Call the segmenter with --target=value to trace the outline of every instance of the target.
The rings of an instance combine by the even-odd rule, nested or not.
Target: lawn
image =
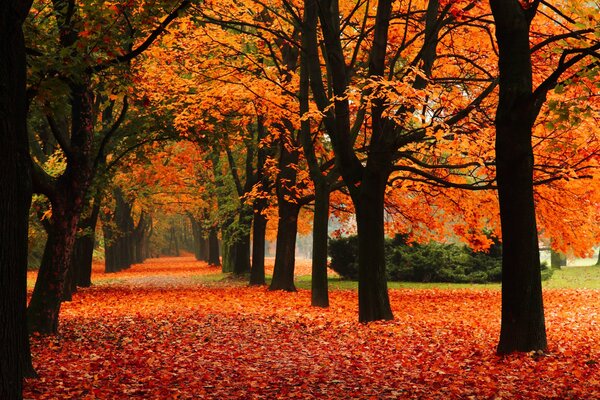
[[[358,324],[356,291],[335,288],[353,288],[352,284],[334,281],[330,295],[331,308],[323,309],[310,307],[310,291],[303,289],[307,278],[300,278],[298,293],[271,292],[262,287],[249,287],[241,280],[225,277],[219,270],[188,258],[152,260],[117,274],[103,275],[95,265],[94,287],[82,290],[62,306],[60,335],[55,337],[33,336],[32,344],[33,361],[41,378],[26,382],[25,398],[38,399],[183,399],[204,398],[227,399],[318,398],[336,399],[369,398],[497,399],[502,398],[600,398],[600,392],[600,290],[548,289],[544,293],[550,350],[547,355],[524,354],[499,357],[493,353],[499,331],[500,299],[498,290],[475,290],[452,286],[453,290],[422,286],[394,287],[390,292],[395,321]],[[566,271],[557,274],[560,282],[573,282],[562,276]]]

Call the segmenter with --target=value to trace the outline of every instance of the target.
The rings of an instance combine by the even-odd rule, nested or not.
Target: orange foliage
[[[333,291],[330,295],[332,307],[326,310],[310,307],[310,292],[302,289],[298,293],[270,292],[263,288],[247,287],[240,281],[194,280],[195,276],[215,273],[215,269],[189,259],[153,259],[126,272],[109,275],[117,280],[84,290],[62,308],[60,337],[32,337],[33,358],[40,380],[27,380],[24,397],[40,399],[191,398],[520,398],[598,398],[600,394],[600,326],[596,320],[600,310],[600,292],[591,290],[549,290],[544,293],[551,347],[548,355],[522,354],[498,358],[493,352],[499,327],[500,293],[490,290],[391,290],[391,299],[397,320],[363,325],[356,322],[357,304],[355,291]],[[104,279],[95,269],[96,278]]]

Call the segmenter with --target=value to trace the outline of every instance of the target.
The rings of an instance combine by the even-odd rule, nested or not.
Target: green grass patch
[[[542,284],[544,288],[563,288],[586,289],[600,289],[600,266],[583,266],[581,267],[565,267],[555,270],[551,278]]]
[[[544,288],[593,289],[600,289],[600,267],[596,266],[588,266],[584,267],[564,267],[559,270],[555,270],[552,276],[547,280],[542,282]],[[502,286],[498,283],[475,284],[473,283],[425,283],[403,282],[388,282],[389,289],[488,289],[499,290]],[[329,286],[330,290],[357,290],[358,286],[358,282],[339,278],[329,278]],[[311,289],[311,277],[307,275],[296,277],[296,286],[301,289]]]
[[[388,282],[388,288],[393,289],[477,289],[500,289],[500,284],[496,283],[479,284],[461,283],[428,283],[406,282]],[[344,280],[340,278],[329,278],[329,286],[330,290],[358,290],[358,281]],[[297,287],[301,289],[311,289],[311,277],[308,275],[296,277],[295,282]]]

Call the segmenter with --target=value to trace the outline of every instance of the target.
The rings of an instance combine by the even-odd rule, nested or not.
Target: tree
[[[31,367],[23,361],[29,359],[29,345],[26,327],[26,286],[28,214],[31,201],[31,187],[26,120],[27,111],[25,45],[23,30],[23,24],[31,6],[31,1],[12,0],[3,2],[0,6],[0,165],[1,172],[0,184],[5,191],[0,199],[0,361],[0,398],[9,400],[22,398],[22,379]]]
[[[81,9],[73,0],[57,0],[52,3],[53,13],[56,23],[58,49],[49,49],[61,54],[68,54],[67,58],[59,61],[57,67],[63,62],[68,66],[67,70],[57,72],[64,90],[69,94],[70,104],[69,128],[61,127],[51,106],[43,105],[49,126],[67,161],[65,171],[58,177],[51,177],[35,162],[32,176],[35,191],[46,195],[52,203],[52,214],[47,244],[40,270],[28,309],[28,321],[31,332],[56,333],[58,328],[58,317],[63,294],[66,273],[70,265],[80,216],[83,209],[87,193],[96,173],[102,153],[123,121],[128,105],[125,97],[121,103],[121,115],[111,127],[95,132],[95,126],[98,121],[95,101],[95,91],[103,87],[94,80],[98,73],[108,71],[112,66],[124,65],[144,51],[189,4],[190,0],[182,0],[145,38],[137,47],[133,48],[136,31],[130,24],[129,10],[116,7],[108,9],[106,14],[89,15],[91,21],[85,21],[79,11],[94,11],[93,8]],[[91,27],[85,23],[102,23],[116,14],[120,22],[118,35],[127,39],[114,41],[108,38],[113,47],[99,49],[92,45],[92,49],[96,51],[97,59],[91,60],[87,55],[87,45],[84,38],[91,36]],[[42,69],[42,77],[49,72]],[[115,107],[113,102],[108,107]],[[119,51],[121,55],[115,56]]]
[[[516,0],[507,1],[489,0],[495,23],[499,54],[500,93],[495,122],[496,130],[496,164],[503,246],[502,275],[502,313],[500,337],[497,353],[504,354],[516,351],[545,351],[547,346],[541,285],[539,250],[533,188],[534,164],[532,141],[532,130],[549,91],[557,85],[561,75],[587,57],[600,49],[600,43],[592,43],[588,48],[564,49],[555,70],[534,89],[530,34],[531,23],[540,5],[540,1],[520,2]],[[577,36],[572,33],[563,37]]]

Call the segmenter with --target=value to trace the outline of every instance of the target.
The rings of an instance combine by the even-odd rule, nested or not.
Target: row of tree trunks
[[[114,191],[115,205],[115,209],[113,214],[103,214],[103,230],[105,245],[105,272],[117,272],[129,268],[134,264],[143,262],[149,254],[149,250],[147,247],[147,239],[151,232],[151,220],[145,212],[141,213],[137,225],[134,224],[132,213],[132,204],[127,202],[121,191],[118,189]]]
[[[0,3],[0,171],[0,185],[3,191],[0,201],[0,372],[0,398],[9,400],[22,399],[22,383],[24,375],[32,375],[33,369],[31,365],[26,320],[26,280],[29,206],[31,201],[31,185],[26,117],[26,75],[25,46],[22,25],[29,11],[31,1],[10,0]]]
[[[196,260],[200,261],[204,261],[208,262],[208,253],[209,249],[208,244],[208,238],[205,231],[202,226],[202,222],[196,219],[193,214],[189,213],[188,216],[191,224],[193,237],[193,247],[194,253]]]

